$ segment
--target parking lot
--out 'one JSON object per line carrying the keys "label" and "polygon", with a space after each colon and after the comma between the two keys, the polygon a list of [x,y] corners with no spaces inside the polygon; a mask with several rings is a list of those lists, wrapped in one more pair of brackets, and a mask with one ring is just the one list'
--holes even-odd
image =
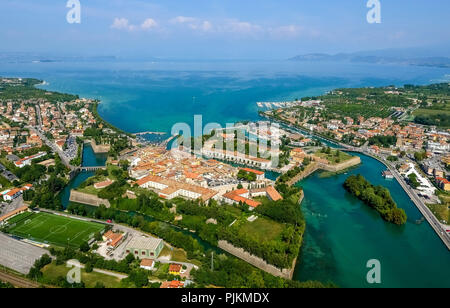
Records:
{"label": "parking lot", "polygon": [[78,146],[76,142],[76,138],[70,135],[66,142],[67,148],[64,152],[64,155],[70,160],[76,158],[78,151]]}
{"label": "parking lot", "polygon": [[0,234],[0,264],[6,267],[14,270],[23,274],[28,274],[29,270],[33,266],[34,262],[47,252],[47,251],[43,249],[14,239],[4,234]]}

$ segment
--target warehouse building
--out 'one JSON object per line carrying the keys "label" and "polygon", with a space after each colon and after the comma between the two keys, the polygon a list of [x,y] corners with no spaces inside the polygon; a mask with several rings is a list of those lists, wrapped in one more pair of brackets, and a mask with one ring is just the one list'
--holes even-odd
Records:
{"label": "warehouse building", "polygon": [[135,236],[130,241],[126,246],[126,254],[132,253],[136,258],[143,259],[157,259],[162,250],[164,246],[163,240],[151,237]]}

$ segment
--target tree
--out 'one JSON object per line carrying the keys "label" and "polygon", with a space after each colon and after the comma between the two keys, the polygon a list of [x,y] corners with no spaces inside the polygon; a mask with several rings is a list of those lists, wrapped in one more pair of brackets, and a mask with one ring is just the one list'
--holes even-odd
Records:
{"label": "tree", "polygon": [[87,262],[89,263],[86,263],[85,268],[85,272],[87,273],[91,273],[93,271],[94,267],[92,263],[91,262]]}
{"label": "tree", "polygon": [[134,283],[136,287],[141,288],[148,285],[149,281],[147,272],[143,270],[135,270],[131,272],[129,276],[129,280]]}
{"label": "tree", "polygon": [[90,246],[89,246],[88,242],[84,241],[86,242],[83,242],[80,246],[80,251],[84,252],[88,252],[90,250]]}

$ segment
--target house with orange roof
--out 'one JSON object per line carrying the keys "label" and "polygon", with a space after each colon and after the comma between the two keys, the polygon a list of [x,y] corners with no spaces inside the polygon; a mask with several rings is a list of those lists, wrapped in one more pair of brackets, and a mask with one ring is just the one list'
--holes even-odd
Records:
{"label": "house with orange roof", "polygon": [[177,276],[175,275],[179,275],[181,274],[182,266],[181,264],[172,263],[171,265],[170,263],[169,270],[169,274],[173,275]]}
{"label": "house with orange roof", "polygon": [[450,191],[450,181],[449,181],[446,179],[441,177],[437,177],[436,180],[437,183],[440,188],[445,191]]}
{"label": "house with orange roof", "polygon": [[106,241],[107,245],[112,248],[116,248],[117,247],[125,240],[126,234],[125,235],[121,233],[117,232],[114,232],[110,230],[103,235],[103,240]]}
{"label": "house with orange roof", "polygon": [[142,259],[140,264],[140,268],[147,270],[153,270],[154,268],[154,260],[150,259]]}
{"label": "house with orange roof", "polygon": [[283,199],[283,198],[279,192],[272,186],[268,186],[266,189],[267,195],[270,200],[274,201],[278,201]]}
{"label": "house with orange roof", "polygon": [[191,184],[179,182],[174,180],[165,178],[158,176],[149,175],[137,181],[136,184],[140,187],[154,190],[158,193],[160,197],[164,198],[169,200],[178,197],[182,197],[195,200],[200,199],[203,201],[207,201],[217,195],[217,192],[211,189]]}
{"label": "house with orange roof", "polygon": [[257,197],[262,197],[260,196],[266,197],[273,201],[278,201],[283,199],[283,198],[279,192],[272,186],[267,186],[267,187],[255,189],[253,189],[250,191],[250,195],[252,198]]}
{"label": "house with orange roof", "polygon": [[96,189],[100,189],[105,188],[111,185],[115,181],[112,181],[108,179],[108,180],[101,182],[95,183],[94,186]]}
{"label": "house with orange roof", "polygon": [[160,288],[178,288],[182,288],[184,286],[184,282],[178,281],[179,280],[176,280],[172,281],[166,281],[161,284]]}
{"label": "house with orange roof", "polygon": [[17,198],[18,197],[22,194],[22,189],[16,188],[14,188],[3,194],[3,197],[4,201],[11,201]]}
{"label": "house with orange roof", "polygon": [[239,169],[242,170],[248,173],[252,173],[256,175],[256,180],[264,180],[265,178],[265,173],[262,171],[257,170],[249,168],[243,168]]}
{"label": "house with orange roof", "polygon": [[250,194],[248,190],[246,189],[239,189],[224,194],[222,197],[222,201],[227,203],[230,204],[239,203],[248,205],[250,210],[256,208],[261,205],[261,203],[257,201],[250,199]]}

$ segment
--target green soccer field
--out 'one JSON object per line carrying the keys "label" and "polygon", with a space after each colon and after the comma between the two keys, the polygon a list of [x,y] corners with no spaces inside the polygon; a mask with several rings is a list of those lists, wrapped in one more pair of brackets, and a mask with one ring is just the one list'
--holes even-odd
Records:
{"label": "green soccer field", "polygon": [[95,233],[102,231],[106,227],[100,224],[46,213],[34,213],[30,215],[28,212],[14,217],[14,220],[8,222],[10,226],[8,230],[9,233],[20,237],[25,238],[39,242],[56,246],[78,248],[82,243],[87,241],[93,237]]}

